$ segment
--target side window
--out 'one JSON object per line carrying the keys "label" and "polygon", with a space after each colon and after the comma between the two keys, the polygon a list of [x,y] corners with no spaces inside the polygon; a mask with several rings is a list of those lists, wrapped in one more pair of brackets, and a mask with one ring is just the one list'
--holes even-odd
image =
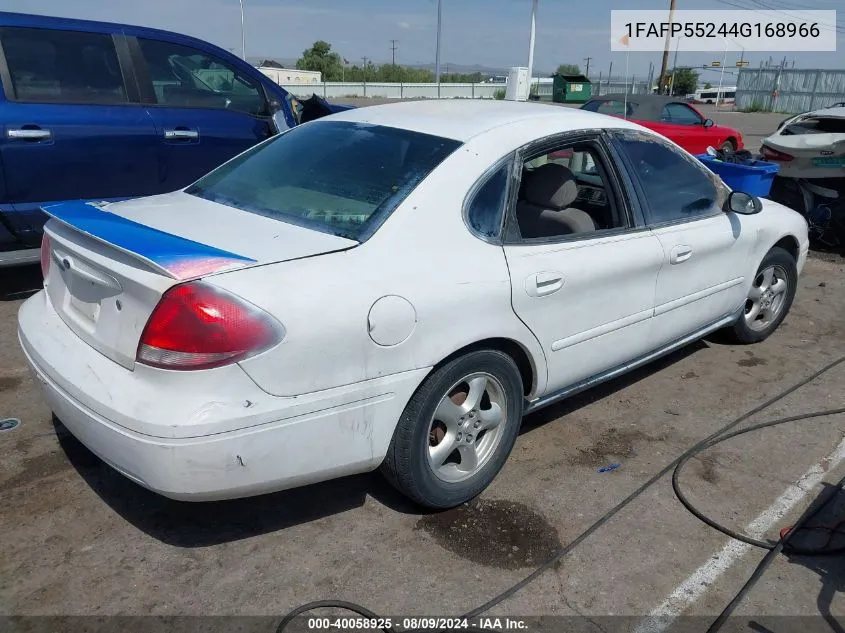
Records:
{"label": "side window", "polygon": [[106,34],[31,28],[2,28],[0,36],[16,101],[79,104],[117,104],[127,102],[124,81],[112,38]]}
{"label": "side window", "polygon": [[618,136],[620,146],[632,163],[634,174],[642,185],[651,224],[693,219],[718,212],[726,200],[728,191],[715,174],[708,170],[695,159],[653,135],[642,133],[626,133]]}
{"label": "side window", "polygon": [[266,114],[264,97],[258,82],[245,76],[227,63],[198,50],[185,46],[162,41],[138,38],[139,43],[153,87],[157,104],[175,107],[198,107],[230,110],[255,115]]}
{"label": "side window", "polygon": [[677,103],[670,103],[665,106],[663,113],[664,121],[670,122],[674,124],[685,125],[702,125],[703,120],[694,110],[683,104]]}
{"label": "side window", "polygon": [[500,233],[508,188],[508,181],[512,163],[509,161],[492,174],[488,176],[486,181],[476,191],[467,208],[467,221],[473,231],[482,237],[491,238],[497,238]]}
{"label": "side window", "polygon": [[583,105],[582,109],[603,114],[622,116],[632,116],[634,107],[631,102],[626,103],[618,100],[592,100]]}
{"label": "side window", "polygon": [[539,239],[579,237],[597,237],[604,231],[628,228],[630,224],[610,179],[598,146],[593,140],[567,143],[535,155],[526,156],[522,170],[522,179],[515,213],[520,235],[523,239]]}

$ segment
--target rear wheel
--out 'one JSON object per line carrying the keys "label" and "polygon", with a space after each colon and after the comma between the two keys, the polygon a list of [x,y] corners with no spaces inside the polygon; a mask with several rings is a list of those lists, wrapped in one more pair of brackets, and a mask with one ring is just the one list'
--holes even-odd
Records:
{"label": "rear wheel", "polygon": [[736,152],[736,144],[730,139],[726,139],[721,146],[721,150],[728,152]]}
{"label": "rear wheel", "polygon": [[734,337],[739,343],[756,343],[764,340],[774,332],[786,316],[793,302],[797,286],[798,273],[795,260],[788,252],[776,246],[764,257],[750,288],[743,313],[732,329]]}
{"label": "rear wheel", "polygon": [[508,355],[496,350],[482,350],[469,353],[448,363],[430,375],[410,400],[400,419],[381,469],[386,478],[399,490],[421,505],[433,508],[451,508],[472,499],[485,489],[499,472],[511,451],[519,428],[523,409],[523,388],[520,373],[515,363]]}

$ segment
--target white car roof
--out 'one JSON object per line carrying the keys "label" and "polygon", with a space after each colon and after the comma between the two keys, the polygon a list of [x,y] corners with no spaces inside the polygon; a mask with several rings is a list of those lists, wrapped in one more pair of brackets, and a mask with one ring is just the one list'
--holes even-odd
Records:
{"label": "white car roof", "polygon": [[427,100],[402,102],[357,108],[336,113],[321,120],[360,122],[399,128],[449,138],[463,142],[498,127],[530,122],[545,118],[554,118],[557,127],[565,129],[626,128],[643,129],[636,124],[618,118],[574,108],[539,103],[483,99],[448,99],[438,100]]}
{"label": "white car roof", "polygon": [[804,113],[799,116],[817,116],[836,117],[840,117],[845,118],[845,107],[836,107],[834,108],[823,108],[815,110],[810,112]]}

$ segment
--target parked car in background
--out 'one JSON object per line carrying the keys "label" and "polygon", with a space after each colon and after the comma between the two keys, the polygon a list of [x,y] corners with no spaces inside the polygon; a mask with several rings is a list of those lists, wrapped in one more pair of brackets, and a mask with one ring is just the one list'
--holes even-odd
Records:
{"label": "parked car in background", "polygon": [[283,128],[342,107],[333,106],[305,112],[292,96],[248,63],[226,51],[201,40],[161,30],[126,25],[0,12],[0,265],[37,262],[44,215],[39,208],[51,202],[72,199],[115,199],[149,195],[180,189],[222,163]]}
{"label": "parked car in background", "polygon": [[683,98],[658,95],[637,94],[625,95],[620,93],[593,97],[580,108],[585,110],[625,118],[636,122],[667,137],[691,153],[702,154],[706,152],[708,146],[735,151],[744,148],[743,137],[737,129],[715,124],[711,119],[705,117]]}
{"label": "parked car in background", "polygon": [[792,116],[782,121],[775,133],[763,140],[761,154],[766,160],[778,163],[780,167],[779,176],[791,178],[825,179],[830,178],[845,178],[845,107],[833,106]]}
{"label": "parked car in background", "polygon": [[761,341],[773,333],[789,311],[808,249],[807,224],[800,215],[776,203],[729,189],[697,159],[656,133],[621,119],[549,105],[487,100],[425,100],[342,112],[296,128],[256,146],[179,192],[103,205],[73,201],[50,206],[42,253],[46,287],[24,303],[19,312],[19,336],[26,357],[59,421],[96,454],[137,483],[170,497],[194,501],[247,496],[379,468],[403,492],[425,507],[450,508],[475,497],[494,479],[512,450],[524,412],[533,411],[651,361],[722,327],[743,344]]}

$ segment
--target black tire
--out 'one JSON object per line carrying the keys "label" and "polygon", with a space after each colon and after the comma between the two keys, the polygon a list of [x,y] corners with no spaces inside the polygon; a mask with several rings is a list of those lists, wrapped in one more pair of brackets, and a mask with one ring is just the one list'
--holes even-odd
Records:
{"label": "black tire", "polygon": [[743,344],[751,344],[761,342],[770,336],[777,328],[789,312],[794,299],[797,287],[798,275],[796,261],[790,253],[779,247],[774,247],[766,255],[758,268],[753,284],[756,284],[762,272],[771,267],[776,266],[785,272],[785,280],[787,284],[782,303],[775,317],[767,324],[759,329],[752,328],[746,319],[745,314],[749,307],[748,301],[746,305],[746,309],[731,329],[732,338],[737,342]]}
{"label": "black tire", "polygon": [[[454,359],[436,370],[426,379],[409,401],[400,418],[381,469],[388,481],[401,492],[422,506],[437,509],[452,508],[473,499],[489,485],[501,469],[511,452],[519,430],[524,406],[523,384],[518,367],[510,356],[498,350],[478,350]],[[429,463],[428,454],[433,419],[438,405],[456,383],[477,372],[483,372],[497,379],[505,396],[506,419],[502,423],[502,431],[488,458],[470,478],[457,482],[447,482],[440,478]]]}
{"label": "black tire", "polygon": [[736,145],[731,139],[727,139],[721,146],[721,150],[732,153],[736,151]]}

